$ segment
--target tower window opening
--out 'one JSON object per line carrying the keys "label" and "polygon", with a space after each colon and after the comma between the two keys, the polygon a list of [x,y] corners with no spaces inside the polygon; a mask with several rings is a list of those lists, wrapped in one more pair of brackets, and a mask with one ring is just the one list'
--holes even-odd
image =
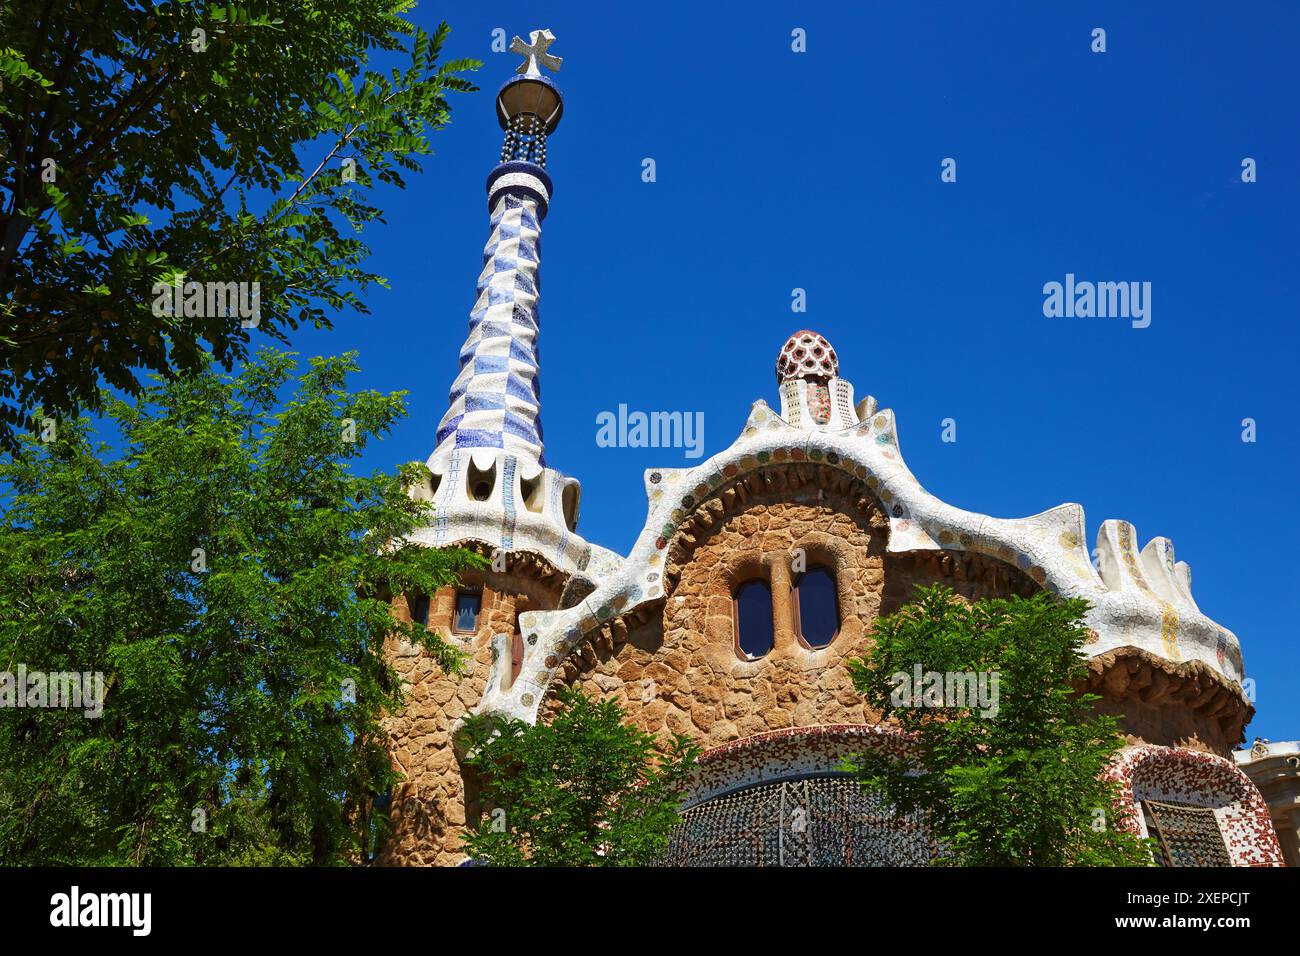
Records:
{"label": "tower window opening", "polygon": [[540,472],[534,479],[521,479],[521,494],[527,510],[534,513],[542,513],[544,504],[542,494],[542,476]]}
{"label": "tower window opening", "polygon": [[522,626],[520,618],[529,608],[517,602],[513,632],[511,640],[511,666],[508,681],[507,688],[513,685],[521,672],[525,649]]}
{"label": "tower window opening", "polygon": [[579,490],[576,482],[572,482],[565,487],[562,496],[562,505],[565,524],[570,531],[576,531],[578,516]]}
{"label": "tower window opening", "polygon": [[521,672],[524,654],[524,642],[522,634],[517,631],[512,635],[511,656],[510,687],[511,687]]}
{"label": "tower window opening", "polygon": [[774,645],[774,626],[771,589],[767,580],[755,579],[741,584],[734,593],[733,606],[737,649],[742,657],[752,660],[760,658],[769,653]]}
{"label": "tower window opening", "polygon": [[495,480],[496,462],[486,470],[479,470],[471,461],[467,474],[467,486],[471,497],[478,501],[486,501],[492,496]]}

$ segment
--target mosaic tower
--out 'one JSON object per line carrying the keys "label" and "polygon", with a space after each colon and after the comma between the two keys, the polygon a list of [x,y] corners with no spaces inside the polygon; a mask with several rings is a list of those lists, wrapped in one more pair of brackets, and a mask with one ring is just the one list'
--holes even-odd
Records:
{"label": "mosaic tower", "polygon": [[436,523],[418,536],[422,542],[439,546],[473,539],[498,552],[531,551],[568,570],[580,570],[590,559],[590,547],[575,534],[581,486],[577,481],[546,467],[540,404],[539,317],[541,230],[555,188],[545,168],[547,139],[558,127],[563,111],[562,93],[540,67],[558,71],[563,60],[547,52],[555,37],[547,30],[532,31],[529,44],[516,36],[511,49],[526,58],[518,72],[501,86],[496,97],[496,114],[504,134],[499,163],[489,172],[486,187],[490,226],[467,336],[459,352],[460,369],[450,388],[448,406],[436,430],[436,446],[427,462],[433,477],[430,485],[415,494],[435,502]]}
{"label": "mosaic tower", "polygon": [[[553,34],[534,30],[527,44],[516,36],[511,49],[526,60],[496,94],[496,113],[504,135],[499,161],[487,177],[489,232],[467,334],[428,465],[430,481],[410,490],[412,497],[434,503],[434,522],[410,536],[419,545],[468,547],[492,559],[489,569],[465,573],[459,586],[431,594],[399,594],[393,599],[393,614],[448,636],[468,656],[468,672],[458,679],[441,673],[418,647],[394,641],[385,650],[407,688],[407,709],[385,721],[391,755],[405,779],[391,794],[392,839],[379,860],[386,863],[451,862],[459,860],[459,829],[476,811],[476,795],[453,744],[459,717],[502,693],[522,691],[519,667],[525,655],[520,616],[579,603],[618,563],[618,556],[585,540],[576,532],[581,490],[579,482],[546,465],[540,411],[539,316],[541,229],[554,189],[546,165],[547,140],[559,124],[564,104],[559,88],[540,69],[558,70],[562,61],[548,52]],[[536,686],[524,697],[540,696],[544,689]]]}
{"label": "mosaic tower", "polygon": [[545,217],[554,186],[544,168],[547,137],[556,130],[564,108],[559,88],[539,71],[539,62],[558,70],[563,60],[545,52],[554,38],[549,31],[533,31],[531,45],[517,38],[513,50],[528,57],[519,74],[506,82],[497,93],[497,115],[505,136],[499,165],[489,174],[487,184],[490,230],[477,287],[478,296],[470,315],[469,333],[460,352],[461,369],[451,388],[448,408],[437,430],[437,445],[429,464],[444,459],[453,449],[509,449],[528,460],[544,464],[540,409],[540,374],[537,344],[541,222]]}

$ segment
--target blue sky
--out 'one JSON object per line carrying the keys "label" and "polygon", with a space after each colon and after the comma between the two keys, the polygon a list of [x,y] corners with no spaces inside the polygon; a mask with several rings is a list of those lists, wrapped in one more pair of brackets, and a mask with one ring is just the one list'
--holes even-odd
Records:
{"label": "blue sky", "polygon": [[[776,404],[773,362],[787,335],[805,326],[827,335],[856,390],[895,410],[905,459],[925,488],[952,504],[1000,517],[1026,516],[1070,500],[1084,505],[1090,539],[1107,517],[1133,521],[1142,540],[1167,535],[1191,569],[1200,608],[1239,635],[1260,708],[1247,736],[1300,738],[1300,652],[1288,623],[1300,615],[1291,544],[1297,537],[1296,313],[1300,135],[1293,104],[1300,51],[1300,6],[1291,3],[1134,5],[1126,3],[602,4],[499,3],[418,8],[417,22],[452,24],[447,55],[482,58],[478,93],[454,98],[454,124],[434,136],[435,154],[403,194],[384,194],[388,224],[368,231],[376,266],[393,288],[369,292],[372,317],[340,316],[333,332],[301,331],[292,344],[305,355],[360,350],[364,387],[410,390],[411,417],[366,460],[377,469],[428,456],[456,367],[488,228],[483,185],[501,146],[491,98],[519,58],[491,52],[492,30],[553,29],[567,111],[547,153],[557,192],[542,231],[542,409],[549,464],[583,481],[581,533],[624,554],[643,525],[643,469],[691,464],[682,450],[597,448],[595,415],[618,408],[704,412],[706,456],[729,445],[757,397]],[[1065,278],[1151,282],[1151,325],[1142,330],[1120,319],[1043,317],[1043,286]],[[807,290],[807,314],[791,313],[793,288]],[[1257,160],[1258,182],[1241,182],[1242,158]],[[957,182],[940,182],[943,158],[957,160]],[[1106,29],[1107,52],[1090,52],[1093,28]],[[942,419],[957,420],[957,442],[941,442]],[[806,30],[807,53],[791,52],[792,29]],[[1256,419],[1257,442],[1242,442],[1242,419]],[[644,158],[656,160],[657,182],[641,182]]]}

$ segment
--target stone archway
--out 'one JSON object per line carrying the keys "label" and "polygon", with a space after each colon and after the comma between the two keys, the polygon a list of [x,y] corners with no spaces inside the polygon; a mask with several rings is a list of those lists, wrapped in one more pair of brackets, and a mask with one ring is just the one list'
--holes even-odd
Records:
{"label": "stone archway", "polygon": [[[1160,861],[1174,866],[1223,865],[1244,866],[1282,866],[1282,855],[1265,802],[1252,781],[1232,763],[1211,753],[1176,748],[1141,746],[1125,750],[1105,775],[1120,785],[1119,825],[1136,835],[1155,838],[1160,846]],[[1222,841],[1221,852],[1214,840]]]}

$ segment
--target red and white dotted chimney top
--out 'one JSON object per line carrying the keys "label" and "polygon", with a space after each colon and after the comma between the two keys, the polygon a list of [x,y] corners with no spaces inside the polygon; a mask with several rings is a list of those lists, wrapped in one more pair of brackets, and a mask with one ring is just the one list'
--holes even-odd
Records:
{"label": "red and white dotted chimney top", "polygon": [[809,330],[799,330],[787,340],[778,357],[775,370],[778,384],[782,384],[792,379],[811,379],[824,384],[839,375],[838,359],[834,349],[823,335]]}

